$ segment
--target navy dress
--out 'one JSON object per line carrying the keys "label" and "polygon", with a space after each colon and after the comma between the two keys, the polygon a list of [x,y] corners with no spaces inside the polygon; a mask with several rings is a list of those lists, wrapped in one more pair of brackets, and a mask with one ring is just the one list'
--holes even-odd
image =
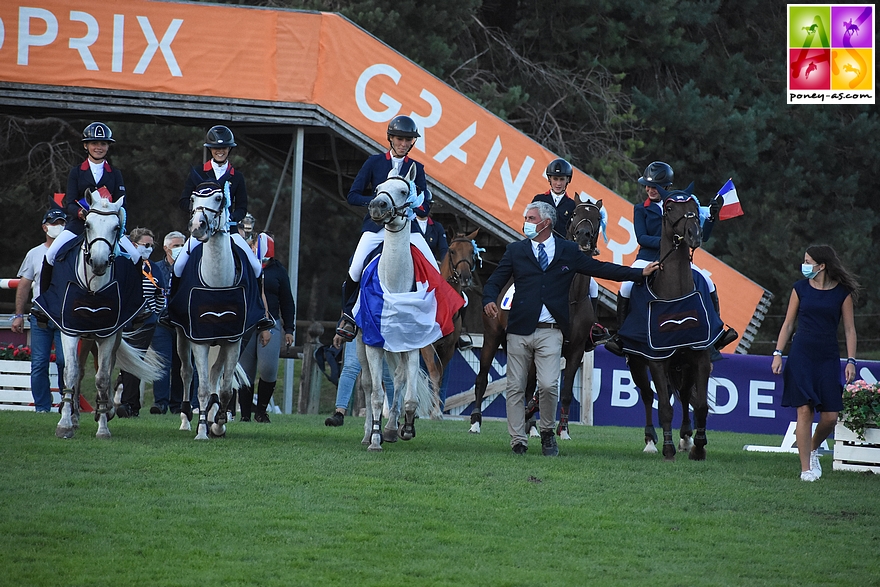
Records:
{"label": "navy dress", "polygon": [[817,411],[838,412],[843,409],[840,358],[837,335],[843,301],[851,294],[845,287],[839,284],[831,290],[819,290],[811,286],[807,279],[795,283],[794,290],[799,300],[797,320],[798,325],[783,372],[784,387],[781,406],[786,407],[797,407],[809,404]]}

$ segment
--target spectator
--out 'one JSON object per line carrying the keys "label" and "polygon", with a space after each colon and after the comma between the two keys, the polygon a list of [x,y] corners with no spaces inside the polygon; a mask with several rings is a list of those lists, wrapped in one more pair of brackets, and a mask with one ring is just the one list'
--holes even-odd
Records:
{"label": "spectator", "polygon": [[[55,361],[58,371],[58,390],[64,390],[63,380],[64,360],[60,329],[50,320],[41,325],[34,314],[29,317],[30,328],[31,366],[30,380],[36,413],[51,413],[52,405],[52,397],[50,389],[49,367],[53,343],[55,348]],[[45,242],[31,249],[27,254],[18,273],[19,283],[16,291],[15,312],[12,321],[12,332],[23,333],[24,307],[30,293],[34,299],[40,295],[40,280],[44,257],[55,239],[63,232],[66,221],[66,215],[62,209],[54,208],[46,212],[42,220],[42,229],[46,236]]]}

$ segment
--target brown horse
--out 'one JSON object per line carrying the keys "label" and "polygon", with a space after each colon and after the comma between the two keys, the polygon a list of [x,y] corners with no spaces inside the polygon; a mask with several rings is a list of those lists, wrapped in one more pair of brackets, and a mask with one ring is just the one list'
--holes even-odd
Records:
{"label": "brown horse", "polygon": [[[589,295],[590,276],[576,275],[571,285],[569,294],[570,306],[570,333],[563,346],[563,355],[566,360],[566,368],[560,397],[562,406],[557,435],[564,439],[570,439],[568,428],[569,409],[573,398],[573,388],[574,378],[584,353],[594,349],[596,313]],[[508,311],[501,310],[497,318],[491,318],[482,312],[484,335],[480,358],[480,369],[475,382],[475,399],[471,419],[471,432],[479,434],[482,420],[481,409],[488,382],[488,374],[498,348],[505,342]],[[582,202],[577,206],[570,219],[567,231],[567,238],[576,242],[584,253],[593,256],[598,255],[597,242],[602,220],[602,201],[594,202]],[[537,411],[537,400],[534,396],[535,386],[535,374],[533,365],[528,376],[526,397],[530,398],[526,410],[526,421],[530,420]],[[502,299],[511,285],[507,283],[495,304],[502,308]]]}
{"label": "brown horse", "polygon": [[[676,451],[672,438],[672,425],[673,415],[672,396],[676,387],[679,391],[683,414],[681,437],[688,445],[691,427],[688,409],[693,407],[695,432],[689,455],[690,460],[706,460],[706,425],[708,410],[708,381],[711,370],[710,349],[696,350],[689,347],[677,348],[669,358],[660,360],[650,359],[637,353],[627,352],[626,356],[633,380],[639,388],[646,413],[645,442],[649,445],[657,440],[652,421],[652,406],[654,394],[651,388],[651,379],[657,391],[659,419],[663,432],[663,454],[666,460],[674,460]],[[654,274],[651,289],[658,299],[665,300],[679,299],[693,292],[695,287],[691,262],[694,250],[702,244],[702,233],[699,219],[698,202],[685,191],[674,192],[664,201],[660,256],[661,269]]]}
{"label": "brown horse", "polygon": [[[569,293],[569,330],[567,340],[564,341],[562,353],[565,360],[565,367],[560,395],[561,407],[557,435],[566,440],[570,439],[568,426],[570,405],[573,399],[574,378],[585,353],[593,351],[602,338],[607,337],[607,331],[597,324],[596,311],[590,296],[591,279],[588,275],[577,274],[572,282]],[[575,209],[569,222],[567,233],[568,240],[577,242],[581,251],[589,256],[597,256],[599,252],[597,244],[602,222],[602,199],[597,202],[581,202]]]}
{"label": "brown horse", "polygon": [[[457,293],[462,296],[462,290],[472,285],[472,275],[479,257],[478,251],[475,241],[479,229],[469,234],[457,233],[450,243],[446,256],[441,260],[440,267],[441,274]],[[459,311],[453,318],[454,328],[453,332],[430,345],[421,349],[421,355],[426,366],[435,399],[440,397],[442,379],[446,368],[453,357],[461,331],[462,321]]]}

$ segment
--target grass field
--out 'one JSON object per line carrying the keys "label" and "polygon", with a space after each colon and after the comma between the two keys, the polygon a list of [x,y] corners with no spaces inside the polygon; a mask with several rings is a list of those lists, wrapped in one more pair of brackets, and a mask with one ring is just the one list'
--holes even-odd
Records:
{"label": "grass field", "polygon": [[388,445],[382,454],[368,453],[361,445],[363,419],[348,418],[342,428],[325,428],[323,416],[272,416],[273,424],[231,422],[227,439],[195,443],[194,432],[178,432],[179,418],[170,415],[111,421],[112,440],[95,439],[96,424],[88,414],[76,438],[65,441],[53,437],[58,415],[0,411],[0,453],[3,465],[0,529],[0,584],[38,586],[121,585],[263,585],[454,585],[459,586],[630,585],[877,585],[880,581],[880,476],[831,471],[831,457],[823,457],[824,477],[814,484],[800,482],[795,455],[744,453],[743,444],[779,444],[779,437],[710,432],[707,462],[689,462],[684,454],[674,464],[642,453],[641,430],[615,427],[573,427],[573,441],[562,442],[559,458],[544,458],[536,441],[523,458],[511,454],[504,422],[485,422],[483,435],[470,435],[463,420],[418,422],[416,440]]}

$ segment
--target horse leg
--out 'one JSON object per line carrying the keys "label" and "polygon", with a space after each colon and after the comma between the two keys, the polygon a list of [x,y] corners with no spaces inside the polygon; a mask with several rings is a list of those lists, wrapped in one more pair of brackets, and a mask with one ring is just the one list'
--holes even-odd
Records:
{"label": "horse leg", "polygon": [[574,353],[570,352],[565,354],[566,365],[564,374],[562,387],[560,391],[560,401],[561,405],[560,412],[560,419],[557,427],[556,434],[563,440],[570,440],[569,427],[569,418],[570,406],[573,400],[573,386],[576,369],[573,368]]}
{"label": "horse leg", "polygon": [[[365,345],[364,349],[371,383],[371,392],[368,404],[368,411],[371,418],[370,429],[370,444],[367,450],[377,452],[382,450],[382,411],[385,395],[382,384],[382,363],[385,354],[384,349]],[[367,367],[363,366],[365,372]]]}
{"label": "horse leg", "polygon": [[[55,435],[59,438],[69,439],[74,436],[78,423],[74,421],[75,408],[78,408],[78,393],[76,393],[81,381],[79,370],[78,351],[79,338],[62,335],[62,346],[64,355],[67,359],[64,371],[64,380],[68,385],[72,385],[73,389],[65,388],[62,392],[61,417],[56,427]],[[73,401],[77,402],[75,406]]]}
{"label": "horse leg", "polygon": [[682,411],[682,422],[680,430],[679,450],[685,452],[689,451],[694,447],[693,436],[693,430],[691,421],[690,410],[692,402],[693,390],[693,385],[691,381],[685,381],[679,393]]}
{"label": "horse leg", "polygon": [[650,368],[651,376],[657,391],[658,401],[658,409],[659,419],[663,433],[663,444],[662,453],[666,461],[674,461],[676,452],[675,445],[672,439],[672,429],[673,409],[669,391],[666,367],[661,361],[650,361]]}
{"label": "horse leg", "polygon": [[484,341],[480,355],[480,368],[475,381],[474,390],[475,394],[474,405],[470,418],[470,428],[469,432],[479,434],[481,430],[482,418],[481,409],[488,383],[489,372],[500,342],[497,320],[487,318],[484,314]]}
{"label": "horse leg", "polygon": [[98,423],[97,438],[110,438],[111,436],[107,423],[115,414],[115,408],[111,396],[111,379],[113,367],[115,363],[115,354],[122,339],[120,332],[98,342],[98,367],[95,379],[95,384],[97,393],[95,419]]}
{"label": "horse leg", "polygon": [[651,385],[646,364],[640,359],[635,356],[628,355],[627,360],[632,378],[633,382],[639,390],[640,396],[645,412],[645,420],[644,437],[645,447],[643,452],[651,454],[655,454],[658,452],[656,446],[659,438],[653,425],[653,410],[654,392]]}
{"label": "horse leg", "polygon": [[209,409],[214,406],[211,403],[211,396],[216,395],[211,385],[212,381],[210,376],[209,357],[209,347],[206,345],[193,345],[192,352],[195,363],[196,372],[200,374],[198,389],[198,396],[200,408],[195,440],[208,440],[208,425],[207,425]]}
{"label": "horse leg", "polygon": [[704,358],[700,358],[697,363],[695,381],[691,400],[694,408],[694,422],[695,426],[694,445],[689,452],[689,460],[706,460],[705,446],[707,445],[706,426],[709,407],[708,402],[708,383],[711,370],[711,363],[709,352],[705,352]]}
{"label": "horse leg", "polygon": [[529,430],[529,437],[539,438],[540,436],[535,415],[539,413],[540,399],[537,389],[537,380],[536,367],[534,361],[532,361],[529,368],[526,384],[525,397],[530,398],[526,404],[525,415],[526,426]]}
{"label": "horse leg", "polygon": [[415,351],[410,351],[401,357],[406,378],[405,382],[405,386],[400,392],[402,396],[405,388],[404,415],[404,422],[400,435],[403,440],[407,441],[412,439],[416,436],[416,432],[414,424],[416,412],[418,405],[417,394],[416,389],[419,366],[419,354]]}
{"label": "horse leg", "polygon": [[233,399],[233,393],[232,388],[236,365],[239,355],[240,343],[229,343],[219,347],[220,351],[214,369],[219,365],[222,370],[219,381],[219,409],[210,427],[210,436],[217,438],[225,437],[228,408]]}
{"label": "horse leg", "polygon": [[191,341],[184,336],[182,330],[178,329],[176,338],[178,354],[181,363],[180,372],[182,383],[182,392],[183,396],[180,414],[181,424],[179,430],[184,431],[190,431],[192,427],[190,423],[193,417],[193,412],[190,399],[190,390],[193,379],[192,350],[192,346]]}

